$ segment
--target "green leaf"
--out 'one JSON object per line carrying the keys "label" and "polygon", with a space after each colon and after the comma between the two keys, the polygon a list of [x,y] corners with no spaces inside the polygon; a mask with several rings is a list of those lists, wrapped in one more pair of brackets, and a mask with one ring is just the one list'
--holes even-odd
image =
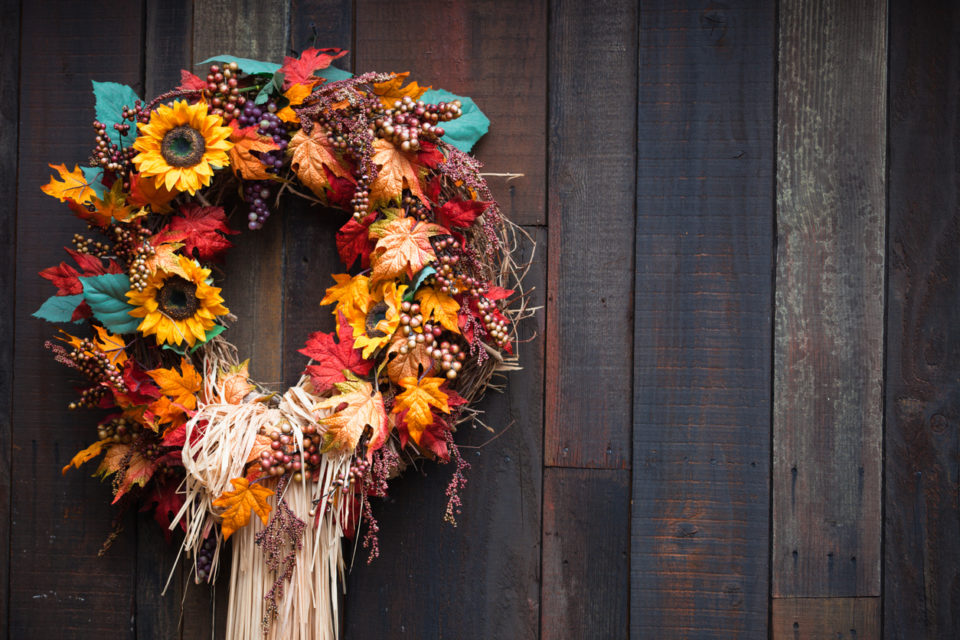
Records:
{"label": "green leaf", "polygon": [[408,292],[412,295],[415,291],[419,289],[423,282],[430,276],[436,274],[436,269],[432,266],[428,265],[422,268],[414,280]]}
{"label": "green leaf", "polygon": [[136,127],[131,123],[131,128],[128,135],[122,137],[113,125],[122,123],[121,113],[124,105],[132,109],[139,98],[134,90],[127,85],[111,82],[102,82],[92,81],[93,91],[95,98],[95,114],[98,121],[106,125],[106,132],[111,142],[123,148],[131,147],[136,135]]}
{"label": "green leaf", "polygon": [[282,87],[284,79],[284,75],[282,72],[278,71],[273,74],[271,81],[265,84],[255,98],[255,104],[260,105],[265,103],[269,100],[271,95],[276,95],[278,96],[282,94]]}
{"label": "green leaf", "polygon": [[[189,349],[189,353],[194,353],[205,344],[223,332],[227,328],[222,325],[215,325],[211,330],[207,332],[204,340],[196,342],[194,346]],[[181,345],[164,344],[162,348],[173,351],[181,355],[186,355],[188,344],[184,343]]]}
{"label": "green leaf", "polygon": [[98,199],[103,200],[107,191],[106,187],[102,184],[103,170],[101,167],[81,167],[81,170],[88,185],[95,193]]}
{"label": "green leaf", "polygon": [[46,300],[40,308],[32,314],[34,317],[56,323],[61,322],[68,322],[72,320],[73,313],[77,306],[83,302],[84,297],[81,293],[76,295],[60,296],[53,296]]}
{"label": "green leaf", "polygon": [[426,103],[432,104],[461,100],[461,117],[447,122],[439,123],[446,133],[441,139],[464,152],[469,152],[477,141],[486,134],[489,128],[490,121],[469,97],[458,96],[445,90],[440,89],[436,90],[429,90],[419,99]]}
{"label": "green leaf", "polygon": [[79,279],[83,286],[83,296],[91,308],[95,317],[112,333],[117,334],[134,333],[140,323],[139,319],[130,316],[129,312],[135,307],[129,304],[125,295],[130,288],[128,275],[120,274],[106,274],[97,276],[81,277]]}
{"label": "green leaf", "polygon": [[226,55],[216,55],[197,64],[200,65],[206,65],[215,62],[227,63],[236,62],[240,70],[252,75],[272,75],[280,69],[281,65],[274,63]]}
{"label": "green leaf", "polygon": [[331,66],[323,69],[319,69],[314,72],[314,75],[324,78],[325,82],[334,82],[344,80],[353,77],[353,74],[335,67]]}

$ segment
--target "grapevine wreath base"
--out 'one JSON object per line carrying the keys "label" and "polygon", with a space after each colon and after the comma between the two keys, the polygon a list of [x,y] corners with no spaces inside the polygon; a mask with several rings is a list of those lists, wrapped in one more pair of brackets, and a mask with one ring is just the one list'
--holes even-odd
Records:
{"label": "grapevine wreath base", "polygon": [[[519,289],[521,271],[512,258],[519,229],[503,218],[468,150],[486,130],[487,120],[471,100],[407,82],[407,74],[369,73],[354,77],[329,65],[344,51],[310,49],[281,65],[225,56],[210,59],[206,79],[183,71],[182,85],[144,104],[128,86],[94,82],[96,145],[87,167],[52,166],[60,174],[43,187],[88,224],[91,235],[76,234],[69,252],[76,266],[65,262],[41,272],[58,290],[34,315],[53,322],[88,324],[86,338],[63,331],[47,348],[86,379],[72,408],[100,409],[97,440],[76,455],[63,471],[100,457],[97,474],[113,481],[114,502],[125,508],[138,503],[169,531],[183,528],[182,552],[197,582],[214,581],[225,541],[233,538],[227,638],[336,638],[337,590],[346,569],[340,539],[360,537],[372,560],[380,552],[369,497],[386,495],[387,481],[408,465],[424,459],[456,462],[445,519],[454,521],[466,466],[453,439],[456,424],[477,417],[470,405],[490,384],[493,373],[517,367],[515,323],[532,313]],[[255,231],[285,199],[301,198],[350,212],[335,241],[349,273],[336,274],[320,304],[331,306],[337,330],[311,334],[300,352],[310,359],[298,384],[278,394],[253,381],[228,336],[233,320],[215,282],[238,217]]]}

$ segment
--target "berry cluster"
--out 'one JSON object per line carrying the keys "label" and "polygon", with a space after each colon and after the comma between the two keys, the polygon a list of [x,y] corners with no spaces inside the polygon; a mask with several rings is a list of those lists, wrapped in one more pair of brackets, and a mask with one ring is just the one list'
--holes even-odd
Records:
{"label": "berry cluster", "polygon": [[395,101],[393,107],[385,111],[383,115],[374,121],[376,136],[390,141],[404,151],[416,151],[420,149],[420,139],[435,141],[444,135],[445,131],[438,123],[447,121],[460,117],[462,105],[459,100],[448,103],[442,102],[436,105],[426,104],[421,101],[415,101],[407,95],[401,100]]}
{"label": "berry cluster", "polygon": [[428,344],[428,354],[435,361],[440,362],[441,369],[449,380],[454,380],[461,369],[466,356],[465,353],[458,344],[445,341],[437,343],[436,336],[434,332],[435,339]]}
{"label": "berry cluster", "polygon": [[[278,477],[292,472],[292,479],[296,482],[301,482],[303,465],[301,454],[297,449],[291,425],[285,421],[279,428],[273,428],[269,430],[262,428],[259,434],[268,436],[271,440],[270,449],[262,452],[259,461],[261,470],[264,474]],[[304,450],[309,452],[308,441],[314,452],[318,450],[311,436],[317,433],[315,426],[311,425],[312,433],[308,434],[306,429],[303,436]],[[320,462],[319,455],[316,455],[316,465]]]}
{"label": "berry cluster", "polygon": [[482,298],[477,301],[478,309],[482,315],[482,321],[485,329],[492,339],[500,346],[509,342],[509,322],[497,309],[496,303]]}
{"label": "berry cluster", "polygon": [[95,385],[82,391],[80,401],[72,402],[68,405],[71,410],[81,407],[93,408],[97,406],[110,387],[124,392],[125,388],[121,373],[106,354],[89,339],[82,339],[66,357]]}
{"label": "berry cluster", "polygon": [[[129,170],[132,159],[137,153],[132,144],[123,148],[111,141],[107,131],[107,125],[95,120],[93,126],[96,133],[95,145],[91,162],[91,166],[99,166],[108,171],[115,172],[123,181],[123,187],[129,190]],[[135,139],[137,132],[135,124],[140,119],[143,112],[141,101],[137,100],[133,108],[123,106],[121,112],[121,122],[113,124],[113,128],[122,137],[130,136]]]}
{"label": "berry cluster", "polygon": [[267,203],[273,195],[274,187],[272,181],[244,181],[244,200],[249,204],[250,208],[248,215],[248,227],[252,230],[260,229],[270,213]]}
{"label": "berry cluster", "polygon": [[210,105],[210,114],[223,116],[225,124],[235,118],[237,113],[247,102],[246,98],[241,94],[238,79],[239,68],[236,62],[231,62],[221,67],[215,64],[210,66],[206,79],[207,85],[203,92],[204,97]]}
{"label": "berry cluster", "polygon": [[142,431],[142,425],[135,420],[125,417],[115,417],[104,422],[98,425],[98,438],[101,440],[110,439],[113,443],[127,444],[131,443],[135,435]]}
{"label": "berry cluster", "polygon": [[212,534],[205,539],[195,561],[195,582],[198,584],[205,582],[209,582],[211,575],[212,561],[215,554],[217,543],[215,531],[210,533]]}

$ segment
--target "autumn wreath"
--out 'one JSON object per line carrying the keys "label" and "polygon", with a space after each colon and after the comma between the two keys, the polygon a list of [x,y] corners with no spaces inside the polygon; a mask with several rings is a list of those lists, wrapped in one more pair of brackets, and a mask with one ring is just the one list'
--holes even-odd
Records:
{"label": "autumn wreath", "polygon": [[[47,348],[88,380],[72,408],[103,409],[95,441],[71,460],[63,472],[103,455],[96,474],[113,480],[114,503],[131,504],[138,498],[166,530],[184,529],[183,549],[197,581],[213,581],[225,539],[234,537],[228,638],[333,637],[336,633],[336,587],[344,569],[340,540],[366,524],[363,546],[377,556],[377,530],[368,497],[386,495],[387,481],[405,465],[423,458],[456,461],[446,518],[455,517],[465,466],[452,435],[495,372],[517,366],[515,322],[528,313],[511,253],[518,229],[503,218],[469,150],[489,124],[472,100],[408,82],[406,73],[367,73],[356,77],[329,65],[345,51],[310,49],[280,65],[228,56],[211,57],[206,79],[184,71],[181,86],[143,103],[128,86],[94,82],[96,143],[87,166],[50,165],[59,173],[42,190],[68,204],[93,234],[75,234],[67,261],[40,273],[58,289],[34,315],[53,322],[85,324],[90,331],[64,330]],[[227,338],[233,320],[211,270],[231,246],[232,224],[239,218],[254,231],[291,196],[351,214],[336,235],[336,249],[350,273],[335,274],[320,304],[330,305],[337,330],[310,334],[300,352],[310,359],[297,386],[273,391],[249,378],[248,365]]]}

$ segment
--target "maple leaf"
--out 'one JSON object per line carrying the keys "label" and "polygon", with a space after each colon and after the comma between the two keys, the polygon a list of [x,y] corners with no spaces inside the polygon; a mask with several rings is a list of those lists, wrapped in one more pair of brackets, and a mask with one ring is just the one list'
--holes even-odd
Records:
{"label": "maple leaf", "polygon": [[373,265],[372,277],[374,281],[394,278],[405,273],[411,281],[415,274],[428,263],[437,260],[429,238],[443,231],[438,225],[421,222],[412,217],[403,217],[390,222],[376,229],[371,229],[371,234],[379,238],[374,250],[371,261]]}
{"label": "maple leaf", "polygon": [[114,504],[118,501],[135,485],[144,486],[153,474],[158,465],[156,461],[144,457],[129,444],[115,444],[109,448],[95,474],[104,478],[115,473],[122,472],[124,475],[115,494],[113,502]]}
{"label": "maple leaf", "polygon": [[96,215],[109,224],[112,219],[122,222],[129,222],[136,218],[146,214],[146,210],[135,211],[133,207],[127,204],[126,199],[126,195],[122,189],[123,185],[121,180],[116,180],[111,188],[105,195],[104,199],[94,198],[93,203]]}
{"label": "maple leaf", "polygon": [[[185,501],[184,495],[177,492],[178,482],[165,482],[161,484],[155,483],[149,498],[145,500],[140,510],[142,512],[148,512],[154,504],[154,519],[162,527],[166,541],[170,542],[171,537],[170,524],[173,517],[179,512]],[[186,519],[181,519],[180,524],[181,528],[186,532]]]}
{"label": "maple leaf", "polygon": [[279,148],[270,136],[262,136],[257,133],[258,125],[252,125],[243,129],[236,127],[235,120],[230,123],[235,128],[229,139],[234,143],[229,151],[230,165],[235,175],[246,180],[270,180],[275,178],[276,176],[267,172],[267,168],[259,158],[252,154],[252,152],[265,153]]}
{"label": "maple leaf", "polygon": [[178,89],[188,91],[204,91],[207,87],[207,83],[201,78],[187,70],[183,69],[181,71],[181,83],[178,87]]}
{"label": "maple leaf", "polygon": [[58,172],[61,181],[57,181],[55,177],[51,176],[50,182],[40,188],[43,192],[57,198],[62,202],[68,200],[81,204],[90,204],[96,197],[96,193],[91,187],[79,166],[75,164],[74,171],[69,171],[64,164],[56,165],[50,164],[49,166]]}
{"label": "maple leaf", "polygon": [[196,409],[197,403],[196,394],[202,389],[202,378],[188,360],[181,358],[181,373],[173,369],[164,369],[160,368],[152,370],[146,372],[158,385],[162,394],[172,399],[173,402],[190,410]]}
{"label": "maple leaf", "polygon": [[494,203],[472,200],[453,200],[445,203],[438,209],[436,209],[436,219],[438,223],[449,229],[457,227],[462,228],[468,228],[473,224],[477,217]]}
{"label": "maple leaf", "polygon": [[398,413],[406,411],[403,421],[415,443],[420,444],[421,433],[435,420],[431,408],[432,406],[445,413],[450,413],[447,394],[439,388],[446,382],[446,378],[426,377],[419,379],[413,376],[401,379],[400,384],[405,390],[395,398],[393,412]]}
{"label": "maple leaf", "polygon": [[387,371],[389,379],[399,385],[401,379],[411,377],[417,378],[423,375],[429,375],[433,368],[433,362],[427,351],[427,346],[419,342],[412,348],[408,347],[405,354],[400,352],[401,348],[407,344],[407,336],[397,335],[390,344],[386,354],[387,364]]}
{"label": "maple leaf", "polygon": [[234,365],[225,370],[220,371],[219,378],[219,386],[221,390],[223,401],[229,404],[241,404],[243,400],[256,387],[249,380],[249,359],[237,365]]}
{"label": "maple leaf", "polygon": [[58,266],[54,267],[50,267],[39,272],[41,277],[50,281],[57,287],[57,291],[55,295],[62,296],[82,294],[83,290],[82,284],[79,279],[79,272],[67,263],[63,262]]}
{"label": "maple leaf", "polygon": [[239,233],[230,229],[227,225],[226,215],[221,207],[202,207],[193,203],[188,203],[180,207],[179,214],[171,218],[167,228],[171,231],[184,233],[183,239],[187,253],[192,256],[195,252],[197,258],[202,261],[218,260],[226,250],[234,245],[222,234],[234,234]]}
{"label": "maple leaf", "polygon": [[248,524],[252,513],[256,513],[266,526],[271,508],[267,501],[268,497],[274,495],[273,491],[259,484],[250,484],[246,478],[235,478],[230,480],[235,490],[226,492],[221,496],[213,501],[213,505],[224,510],[221,516],[222,520],[221,529],[225,540],[238,530]]}
{"label": "maple leaf", "polygon": [[299,58],[285,57],[280,71],[284,74],[284,89],[295,84],[310,84],[315,83],[320,79],[313,75],[315,71],[329,67],[332,61],[347,54],[347,50],[335,48],[316,49],[311,47],[303,51]]}
{"label": "maple leaf", "polygon": [[370,284],[370,279],[366,276],[358,274],[352,277],[348,274],[331,274],[337,284],[326,289],[326,295],[321,301],[321,305],[337,304],[333,312],[335,318],[341,311],[349,319],[352,314],[365,316],[371,305]]}
{"label": "maple leaf", "polygon": [[[446,158],[436,145],[432,143],[424,141],[421,144],[417,154],[418,161],[426,167],[436,169],[441,163],[445,162]],[[432,198],[436,202],[436,197]]]}
{"label": "maple leaf", "polygon": [[276,113],[277,117],[286,122],[293,123],[299,123],[299,118],[292,107],[301,105],[306,98],[311,94],[313,83],[303,84],[298,83],[291,86],[282,94],[289,102],[288,106],[281,109]]}
{"label": "maple leaf", "polygon": [[419,288],[415,297],[420,303],[424,319],[432,318],[446,329],[455,333],[460,333],[458,321],[459,303],[449,295],[431,286]]}
{"label": "maple leaf", "polygon": [[177,192],[168,190],[162,184],[158,186],[154,180],[141,178],[139,174],[133,173],[130,177],[130,188],[129,203],[136,207],[150,206],[152,211],[158,213],[165,213],[171,210],[170,202],[176,197]]}
{"label": "maple leaf", "polygon": [[356,186],[352,175],[349,179],[336,176],[330,169],[325,166],[324,171],[329,184],[325,197],[328,204],[334,207],[347,210],[351,208],[350,203],[356,191]]}
{"label": "maple leaf", "polygon": [[346,267],[350,268],[359,257],[361,262],[361,268],[365,269],[369,267],[371,253],[375,245],[369,236],[370,225],[376,217],[375,211],[367,216],[359,222],[353,219],[349,220],[336,234],[336,243],[340,257]]}
{"label": "maple leaf", "polygon": [[190,277],[180,265],[179,256],[176,251],[183,247],[185,243],[179,242],[169,242],[155,245],[151,243],[154,248],[154,254],[145,259],[144,263],[150,274],[154,273],[159,269],[179,276],[189,281]]}
{"label": "maple leaf", "polygon": [[377,175],[370,187],[370,196],[372,203],[377,204],[387,203],[400,200],[404,188],[409,189],[412,195],[424,202],[428,202],[427,198],[423,191],[419,174],[421,166],[418,162],[416,154],[412,152],[404,152],[387,140],[378,138],[374,142],[374,152],[372,160],[378,167]]}
{"label": "maple leaf", "polygon": [[102,453],[103,448],[110,445],[112,440],[108,438],[96,442],[74,455],[70,462],[62,468],[62,474],[66,474],[71,467],[78,468],[86,462],[98,456]]}
{"label": "maple leaf", "polygon": [[433,88],[429,86],[421,87],[415,80],[405,86],[401,86],[407,80],[410,71],[401,73],[395,73],[391,79],[373,85],[375,95],[377,95],[381,103],[385,108],[389,109],[395,107],[395,102],[407,96],[416,101],[428,90]]}
{"label": "maple leaf", "polygon": [[319,422],[328,427],[323,436],[323,452],[333,449],[343,452],[351,452],[355,450],[368,425],[373,430],[367,448],[367,457],[372,456],[372,452],[382,446],[388,435],[387,418],[382,396],[370,383],[358,379],[351,375],[345,382],[338,382],[334,386],[339,394],[318,402],[314,409],[339,409],[329,416],[322,418]]}
{"label": "maple leaf", "polygon": [[273,440],[267,435],[257,434],[250,451],[244,463],[250,463],[259,460],[261,453],[265,451],[272,452],[272,444]]}
{"label": "maple leaf", "polygon": [[334,176],[347,180],[355,184],[351,171],[340,162],[334,149],[327,136],[327,132],[321,126],[314,126],[310,134],[305,133],[302,129],[297,132],[290,141],[288,148],[292,152],[291,167],[303,184],[320,197],[326,197],[326,189],[331,185],[325,168]]}
{"label": "maple leaf", "polygon": [[374,363],[363,358],[360,352],[354,348],[353,331],[342,311],[338,316],[337,336],[339,341],[334,341],[334,334],[330,333],[316,332],[311,334],[304,347],[298,351],[319,363],[307,366],[305,372],[310,378],[315,390],[318,394],[328,392],[336,383],[346,381],[344,371],[350,371],[361,376],[368,375]]}
{"label": "maple leaf", "polygon": [[487,291],[484,296],[491,301],[495,301],[508,298],[516,292],[512,289],[508,289],[491,284],[488,284]]}
{"label": "maple leaf", "polygon": [[126,393],[113,389],[113,394],[117,405],[126,409],[149,404],[159,398],[161,394],[159,389],[148,375],[132,359],[127,359],[123,366],[121,375],[126,389]]}
{"label": "maple leaf", "polygon": [[126,344],[121,336],[111,334],[102,326],[97,325],[93,327],[99,338],[94,340],[94,344],[106,355],[111,363],[118,368],[122,368],[127,359],[125,350]]}

